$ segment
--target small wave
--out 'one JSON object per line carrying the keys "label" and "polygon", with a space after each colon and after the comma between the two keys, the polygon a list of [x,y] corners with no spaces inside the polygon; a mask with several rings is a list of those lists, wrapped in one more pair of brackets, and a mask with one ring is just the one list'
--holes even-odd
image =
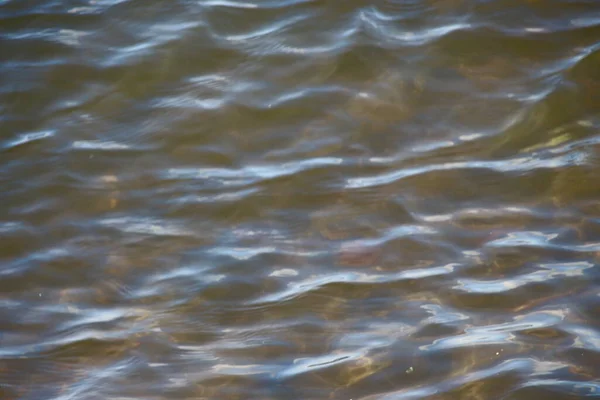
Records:
{"label": "small wave", "polygon": [[395,24],[386,21],[387,17],[373,10],[365,10],[358,13],[357,17],[358,24],[364,25],[366,30],[374,35],[379,39],[398,45],[407,46],[422,46],[455,31],[468,30],[474,27],[472,24],[467,22],[455,22],[451,24],[444,25],[442,24],[420,30],[409,29],[403,30],[398,29]]}
{"label": "small wave", "polygon": [[242,186],[257,182],[265,181],[287,176],[291,176],[301,172],[307,171],[312,169],[339,165],[343,163],[342,159],[331,157],[321,157],[282,164],[264,165],[250,165],[238,170],[221,168],[172,168],[161,174],[167,179],[183,179],[187,180],[200,179],[206,179],[213,180],[224,186]]}
{"label": "small wave", "polygon": [[75,7],[70,8],[67,12],[73,14],[99,14],[107,11],[111,7],[119,4],[128,2],[130,0],[87,0],[83,2],[89,5],[82,5]]}
{"label": "small wave", "polygon": [[3,146],[6,149],[14,148],[28,143],[37,141],[54,136],[56,131],[50,130],[45,130],[43,131],[33,132],[22,134],[17,138],[9,142]]}
{"label": "small wave", "polygon": [[294,365],[284,369],[283,371],[277,372],[276,379],[284,379],[289,377],[332,366],[346,362],[355,360],[361,357],[361,353],[355,354],[349,353],[347,354],[338,354],[321,356],[309,358],[298,359],[294,360]]}
{"label": "small wave", "polygon": [[388,184],[409,177],[426,174],[430,172],[451,170],[458,169],[488,169],[500,172],[526,172],[537,169],[552,169],[580,165],[584,165],[587,158],[586,154],[582,153],[570,153],[570,154],[554,157],[543,158],[523,157],[497,161],[478,161],[456,162],[418,167],[410,168],[373,177],[361,178],[348,178],[344,187],[350,189],[371,187]]}
{"label": "small wave", "polygon": [[112,228],[115,228],[126,233],[133,233],[146,235],[167,236],[193,236],[193,232],[176,223],[166,221],[155,218],[120,217],[118,218],[107,218],[99,221],[100,225]]}
{"label": "small wave", "polygon": [[89,150],[128,150],[133,148],[126,144],[112,141],[92,140],[79,140],[72,143],[72,148],[76,149]]}
{"label": "small wave", "polygon": [[206,7],[217,7],[247,9],[268,9],[273,8],[275,9],[284,8],[300,4],[310,3],[315,0],[278,0],[272,1],[258,0],[253,2],[241,1],[215,0],[208,0],[206,1],[202,1],[202,5]]}
{"label": "small wave", "polygon": [[293,25],[310,17],[309,15],[299,15],[292,18],[284,19],[280,21],[276,21],[266,26],[262,26],[257,30],[241,34],[233,35],[221,35],[221,38],[229,42],[247,42],[255,40],[263,39],[263,37],[273,34],[277,34],[279,35],[284,33],[287,27]]}
{"label": "small wave", "polygon": [[348,272],[332,273],[318,276],[314,276],[302,281],[289,283],[287,288],[283,291],[263,296],[257,299],[253,300],[251,304],[275,303],[284,301],[288,301],[296,297],[319,289],[329,284],[342,283],[361,284],[384,283],[390,283],[407,280],[420,279],[436,276],[451,274],[458,264],[449,264],[442,266],[411,269],[392,274],[373,274],[357,272]]}

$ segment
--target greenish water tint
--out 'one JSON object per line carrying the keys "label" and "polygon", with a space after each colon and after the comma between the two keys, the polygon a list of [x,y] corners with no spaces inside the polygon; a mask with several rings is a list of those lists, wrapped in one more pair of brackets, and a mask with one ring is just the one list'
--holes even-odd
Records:
{"label": "greenish water tint", "polygon": [[0,399],[373,400],[575,399],[600,397],[600,3],[595,0],[346,0],[168,0],[3,0],[0,9]]}

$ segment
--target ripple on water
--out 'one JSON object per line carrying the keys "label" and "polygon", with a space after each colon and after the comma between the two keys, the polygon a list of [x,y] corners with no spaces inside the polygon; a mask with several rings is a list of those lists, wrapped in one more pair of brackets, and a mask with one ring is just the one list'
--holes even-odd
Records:
{"label": "ripple on water", "polygon": [[0,0],[0,35],[4,56],[0,62],[0,150],[4,158],[0,166],[0,397],[10,399],[333,399],[390,400],[395,399],[596,398],[600,390],[599,296],[600,220],[598,173],[600,64],[597,39],[599,10],[592,1],[571,2],[430,0],[392,1],[238,0],[175,1],[89,0],[65,2]]}

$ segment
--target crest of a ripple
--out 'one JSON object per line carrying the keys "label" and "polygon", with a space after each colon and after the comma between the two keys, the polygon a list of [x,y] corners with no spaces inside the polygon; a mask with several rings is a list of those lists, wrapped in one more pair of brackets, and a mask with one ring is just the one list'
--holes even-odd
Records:
{"label": "crest of a ripple", "polygon": [[537,217],[542,219],[548,217],[538,210],[519,205],[499,205],[493,208],[481,207],[465,208],[457,210],[453,213],[443,214],[419,215],[419,219],[425,222],[434,224],[437,222],[451,222],[467,229],[491,229],[495,227],[502,229],[515,226],[521,227],[523,222],[531,218]]}
{"label": "crest of a ripple", "polygon": [[600,332],[593,328],[588,326],[576,324],[570,324],[563,327],[565,330],[570,333],[574,336],[574,341],[573,346],[577,348],[584,349],[588,349],[600,354]]}
{"label": "crest of a ripple", "polygon": [[251,9],[257,8],[260,6],[255,2],[234,1],[220,0],[210,0],[206,1],[202,1],[202,5],[208,7],[225,7],[230,8]]}
{"label": "crest of a ripple", "polygon": [[224,107],[229,102],[225,99],[212,98],[200,98],[192,94],[187,94],[183,95],[179,95],[170,97],[164,97],[154,102],[154,107],[165,109],[173,109],[177,110],[184,109],[211,110],[218,110]]}
{"label": "crest of a ripple", "polygon": [[600,384],[592,381],[556,379],[548,378],[550,379],[532,379],[527,381],[520,385],[520,389],[545,389],[551,393],[562,393],[574,395],[577,398],[589,397],[590,398],[597,398],[600,394]]}
{"label": "crest of a ripple", "polygon": [[342,283],[370,284],[375,283],[387,283],[399,281],[418,279],[422,279],[436,276],[447,275],[452,273],[457,264],[450,264],[442,266],[421,268],[405,270],[397,273],[385,274],[374,274],[359,272],[343,272],[324,274],[309,277],[299,282],[289,282],[286,289],[280,292],[274,293],[259,297],[251,302],[251,304],[256,304],[286,301],[302,294],[317,290],[329,284]]}
{"label": "crest of a ripple", "polygon": [[406,168],[372,177],[350,178],[346,179],[345,187],[349,189],[373,187],[392,183],[410,177],[426,174],[432,172],[439,171],[467,169],[485,169],[500,172],[528,172],[539,169],[557,169],[563,167],[570,167],[578,165],[584,165],[587,158],[587,154],[581,153],[570,153],[570,154],[553,157],[538,158],[534,157],[521,157],[496,161],[476,161],[454,162]]}
{"label": "crest of a ripple", "polygon": [[255,175],[245,170],[237,170],[225,168],[218,168],[210,167],[202,168],[180,167],[165,169],[159,173],[160,177],[164,179],[183,180],[183,181],[194,180],[211,180],[222,186],[243,186],[251,183],[254,181]]}
{"label": "crest of a ripple", "polygon": [[[209,272],[213,269],[209,265],[197,264],[191,265],[184,265],[161,272],[155,274],[148,278],[145,285],[153,285],[183,281],[186,281],[186,285],[191,283],[202,282],[211,282],[224,278],[224,275],[214,275]],[[140,292],[144,291],[144,288],[140,288]]]}
{"label": "crest of a ripple", "polygon": [[157,47],[162,44],[156,40],[153,41],[147,41],[141,42],[127,46],[122,46],[113,51],[113,53],[102,61],[103,67],[130,65],[132,66],[141,61],[145,58],[143,57],[148,57],[154,54]]}
{"label": "crest of a ripple", "polygon": [[420,306],[425,310],[432,315],[426,319],[422,323],[422,325],[433,324],[445,324],[454,323],[460,321],[466,321],[470,319],[469,315],[460,312],[452,309],[448,307],[437,304],[428,304]]}
{"label": "crest of a ripple", "polygon": [[29,344],[19,346],[0,349],[0,356],[8,358],[15,357],[21,357],[29,355],[34,356],[42,352],[47,352],[60,353],[63,351],[68,351],[68,346],[80,344],[86,341],[96,341],[109,343],[113,341],[116,343],[126,339],[131,332],[123,331],[108,331],[97,329],[93,329],[89,328],[80,328],[66,334],[59,335],[55,337]]}
{"label": "crest of a ripple", "polygon": [[558,238],[559,234],[557,233],[547,233],[536,231],[523,231],[521,232],[513,232],[508,234],[504,237],[487,242],[485,246],[494,247],[520,247],[522,246],[529,247],[553,248],[559,245],[553,243],[553,240]]}
{"label": "crest of a ripple", "polygon": [[280,368],[277,366],[273,366],[257,364],[249,364],[245,365],[235,364],[217,364],[212,367],[211,370],[214,373],[224,375],[260,375],[273,373]]}
{"label": "crest of a ripple", "polygon": [[550,263],[537,265],[539,269],[527,274],[521,274],[511,278],[507,277],[501,279],[493,280],[459,279],[457,284],[453,288],[469,293],[504,293],[532,283],[549,282],[555,281],[558,279],[564,280],[564,278],[585,277],[585,271],[594,267],[593,263],[582,261],[584,262],[556,263]]}
{"label": "crest of a ripple", "polygon": [[412,46],[421,46],[426,44],[455,31],[471,29],[472,25],[466,22],[455,21],[450,24],[425,28],[421,30],[409,29],[401,30],[397,28],[397,23],[391,23],[387,21],[385,16],[373,9],[359,12],[357,18],[358,23],[364,26],[367,31],[371,33],[378,39],[389,42],[395,45]]}
{"label": "crest of a ripple", "polygon": [[283,42],[281,38],[277,39],[268,37],[250,46],[242,46],[242,43],[238,44],[239,49],[245,51],[249,56],[260,57],[284,55],[307,56],[312,56],[327,55],[339,53],[343,49],[350,43],[345,34],[343,36],[316,44],[312,43],[300,43],[296,44]]}
{"label": "crest of a ripple", "polygon": [[[299,103],[305,103],[313,101],[316,103],[320,103],[324,102],[324,97],[329,96],[333,97],[343,91],[340,87],[334,86],[326,86],[322,85],[313,87],[307,86],[300,86],[283,93],[254,93],[247,95],[248,99],[244,100],[244,104],[261,109],[275,109],[289,107],[293,107]],[[298,75],[292,71],[290,75]]]}
{"label": "crest of a ripple", "polygon": [[353,329],[349,329],[339,332],[334,342],[335,348],[367,352],[372,352],[377,349],[392,349],[393,346],[417,331],[418,326],[414,324],[405,323],[395,322],[369,322],[359,323],[360,327]]}
{"label": "crest of a ripple", "polygon": [[[563,57],[559,57],[549,60],[535,69],[531,68],[528,71],[531,77],[539,79],[545,77],[552,77],[564,71],[567,71],[578,64],[578,63],[586,58],[592,50],[589,48],[585,47],[582,49],[577,49],[573,51],[574,52]],[[559,80],[552,80],[548,82],[554,84],[549,85],[548,89],[554,89]],[[546,95],[551,93],[546,91]],[[539,98],[540,101],[545,96]]]}
{"label": "crest of a ripple", "polygon": [[341,165],[344,159],[332,157],[315,158],[288,162],[287,163],[267,165],[250,165],[246,166],[241,169],[215,168],[171,168],[161,174],[167,179],[212,179],[226,186],[237,186],[287,176],[292,176],[303,171],[321,167]]}
{"label": "crest of a ripple", "polygon": [[68,384],[64,384],[59,394],[52,399],[57,400],[72,400],[80,398],[94,398],[99,395],[105,398],[118,399],[132,399],[137,397],[128,397],[123,393],[119,393],[119,396],[112,396],[108,393],[113,385],[125,376],[139,370],[143,363],[141,359],[134,356],[124,357],[111,363],[107,363],[98,365],[86,366],[85,373],[80,374],[76,379],[69,379]]}
{"label": "crest of a ripple", "polygon": [[264,0],[246,1],[240,0],[236,1],[230,0],[206,0],[201,3],[203,6],[216,8],[221,7],[227,8],[252,9],[258,9],[265,8],[263,9],[276,8],[286,8],[294,5],[313,2],[315,0]]}
{"label": "crest of a ripple", "polygon": [[95,140],[79,140],[72,143],[72,148],[76,149],[87,150],[128,150],[133,148],[130,145],[113,141]]}
{"label": "crest of a ripple", "polygon": [[23,221],[2,221],[0,224],[0,234],[7,234],[14,233],[22,231],[24,232],[33,233],[31,226]]}
{"label": "crest of a ripple", "polygon": [[537,312],[515,317],[513,321],[501,324],[478,326],[466,328],[464,334],[437,339],[430,344],[420,346],[420,350],[433,351],[446,350],[458,348],[465,348],[473,346],[488,345],[518,345],[519,341],[515,333],[526,330],[550,327],[560,324],[566,318],[566,312],[561,310],[555,310],[546,312]]}
{"label": "crest of a ripple", "polygon": [[186,79],[184,84],[177,86],[174,94],[153,98],[150,102],[149,106],[162,112],[167,112],[175,116],[184,117],[187,115],[186,111],[211,110],[218,110],[227,106],[232,99],[232,95],[243,93],[257,84],[241,79],[234,79],[228,74],[223,73],[221,74],[211,74],[195,76]]}
{"label": "crest of a ripple", "polygon": [[17,147],[29,143],[38,141],[54,136],[55,132],[54,130],[42,130],[44,131],[39,131],[20,134],[17,138],[9,141],[2,146],[4,149],[8,149]]}
{"label": "crest of a ripple", "polygon": [[359,16],[368,15],[376,20],[381,21],[390,22],[406,20],[409,21],[414,18],[418,19],[423,16],[429,10],[425,2],[407,1],[397,2],[389,1],[379,4],[361,9],[358,13]]}
{"label": "crest of a ripple", "polygon": [[259,193],[259,188],[250,188],[247,189],[225,193],[207,194],[192,194],[184,195],[168,200],[168,203],[175,204],[211,204],[233,202],[237,202],[249,197],[253,194]]}
{"label": "crest of a ripple", "polygon": [[240,260],[248,260],[259,255],[264,254],[269,254],[278,252],[277,248],[273,246],[254,246],[252,247],[214,247],[209,250],[209,253],[217,255],[223,255],[231,257]]}
{"label": "crest of a ripple", "polygon": [[261,26],[255,30],[238,34],[229,34],[231,35],[223,34],[219,35],[220,38],[228,42],[242,42],[248,45],[254,41],[260,40],[265,36],[276,34],[281,34],[285,32],[286,28],[310,17],[310,14],[300,14],[285,19],[281,18],[276,21],[269,24]]}
{"label": "crest of a ripple", "polygon": [[171,222],[155,218],[145,217],[118,217],[116,218],[106,218],[99,221],[100,224],[107,227],[114,228],[126,233],[134,233],[146,235],[167,236],[192,236],[195,234],[190,230],[186,229],[183,225],[175,222]]}
{"label": "crest of a ripple", "polygon": [[143,310],[137,310],[126,308],[113,308],[109,309],[95,308],[82,308],[71,306],[66,306],[73,316],[71,320],[64,323],[62,327],[62,330],[74,332],[74,329],[81,329],[94,324],[101,324],[109,322],[112,322],[116,324],[123,320],[132,320],[138,318],[145,318],[150,313]]}
{"label": "crest of a ripple", "polygon": [[177,39],[183,36],[187,30],[191,30],[201,25],[203,23],[197,20],[187,21],[183,21],[178,19],[178,20],[163,22],[152,25],[148,30],[142,30],[141,35],[147,39],[152,40],[157,45]]}
{"label": "crest of a ripple", "polygon": [[549,14],[544,16],[544,18],[535,17],[517,21],[513,18],[505,18],[501,20],[491,21],[488,24],[498,30],[503,32],[521,36],[524,31],[536,34],[545,33],[549,35],[556,34],[562,34],[564,38],[566,32],[575,32],[583,28],[589,28],[598,26],[600,19],[600,15],[595,10],[583,8],[579,10],[574,9],[570,10],[563,8],[555,15]]}
{"label": "crest of a ripple", "polygon": [[53,39],[65,45],[77,48],[80,47],[84,47],[85,43],[81,40],[92,34],[91,32],[87,31],[67,29],[60,29],[53,35]]}
{"label": "crest of a ripple", "polygon": [[70,9],[69,12],[78,13],[82,11],[89,11],[100,12],[104,11],[112,6],[116,5],[130,1],[131,0],[84,0],[81,5]]}
{"label": "crest of a ripple", "polygon": [[288,268],[283,268],[275,270],[268,275],[271,277],[283,278],[290,277],[294,277],[299,275],[299,273],[296,269]]}
{"label": "crest of a ripple", "polygon": [[305,358],[301,358],[294,360],[293,365],[282,370],[274,376],[278,379],[283,379],[297,375],[344,363],[344,362],[359,359],[363,354],[359,352],[349,352],[347,353],[342,353],[311,357]]}
{"label": "crest of a ripple", "polygon": [[254,245],[264,243],[274,244],[285,243],[288,241],[288,236],[290,231],[290,227],[286,225],[269,223],[265,224],[260,222],[256,222],[252,223],[243,223],[236,226],[226,232],[223,237],[223,242],[232,246],[241,245]]}

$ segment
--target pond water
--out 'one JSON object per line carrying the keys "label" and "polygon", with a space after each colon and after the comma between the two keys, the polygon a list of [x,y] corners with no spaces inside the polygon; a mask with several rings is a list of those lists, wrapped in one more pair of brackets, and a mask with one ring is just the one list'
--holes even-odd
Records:
{"label": "pond water", "polygon": [[10,400],[200,399],[233,400],[577,399],[600,397],[600,4],[594,0],[1,0],[0,11],[0,398]]}

